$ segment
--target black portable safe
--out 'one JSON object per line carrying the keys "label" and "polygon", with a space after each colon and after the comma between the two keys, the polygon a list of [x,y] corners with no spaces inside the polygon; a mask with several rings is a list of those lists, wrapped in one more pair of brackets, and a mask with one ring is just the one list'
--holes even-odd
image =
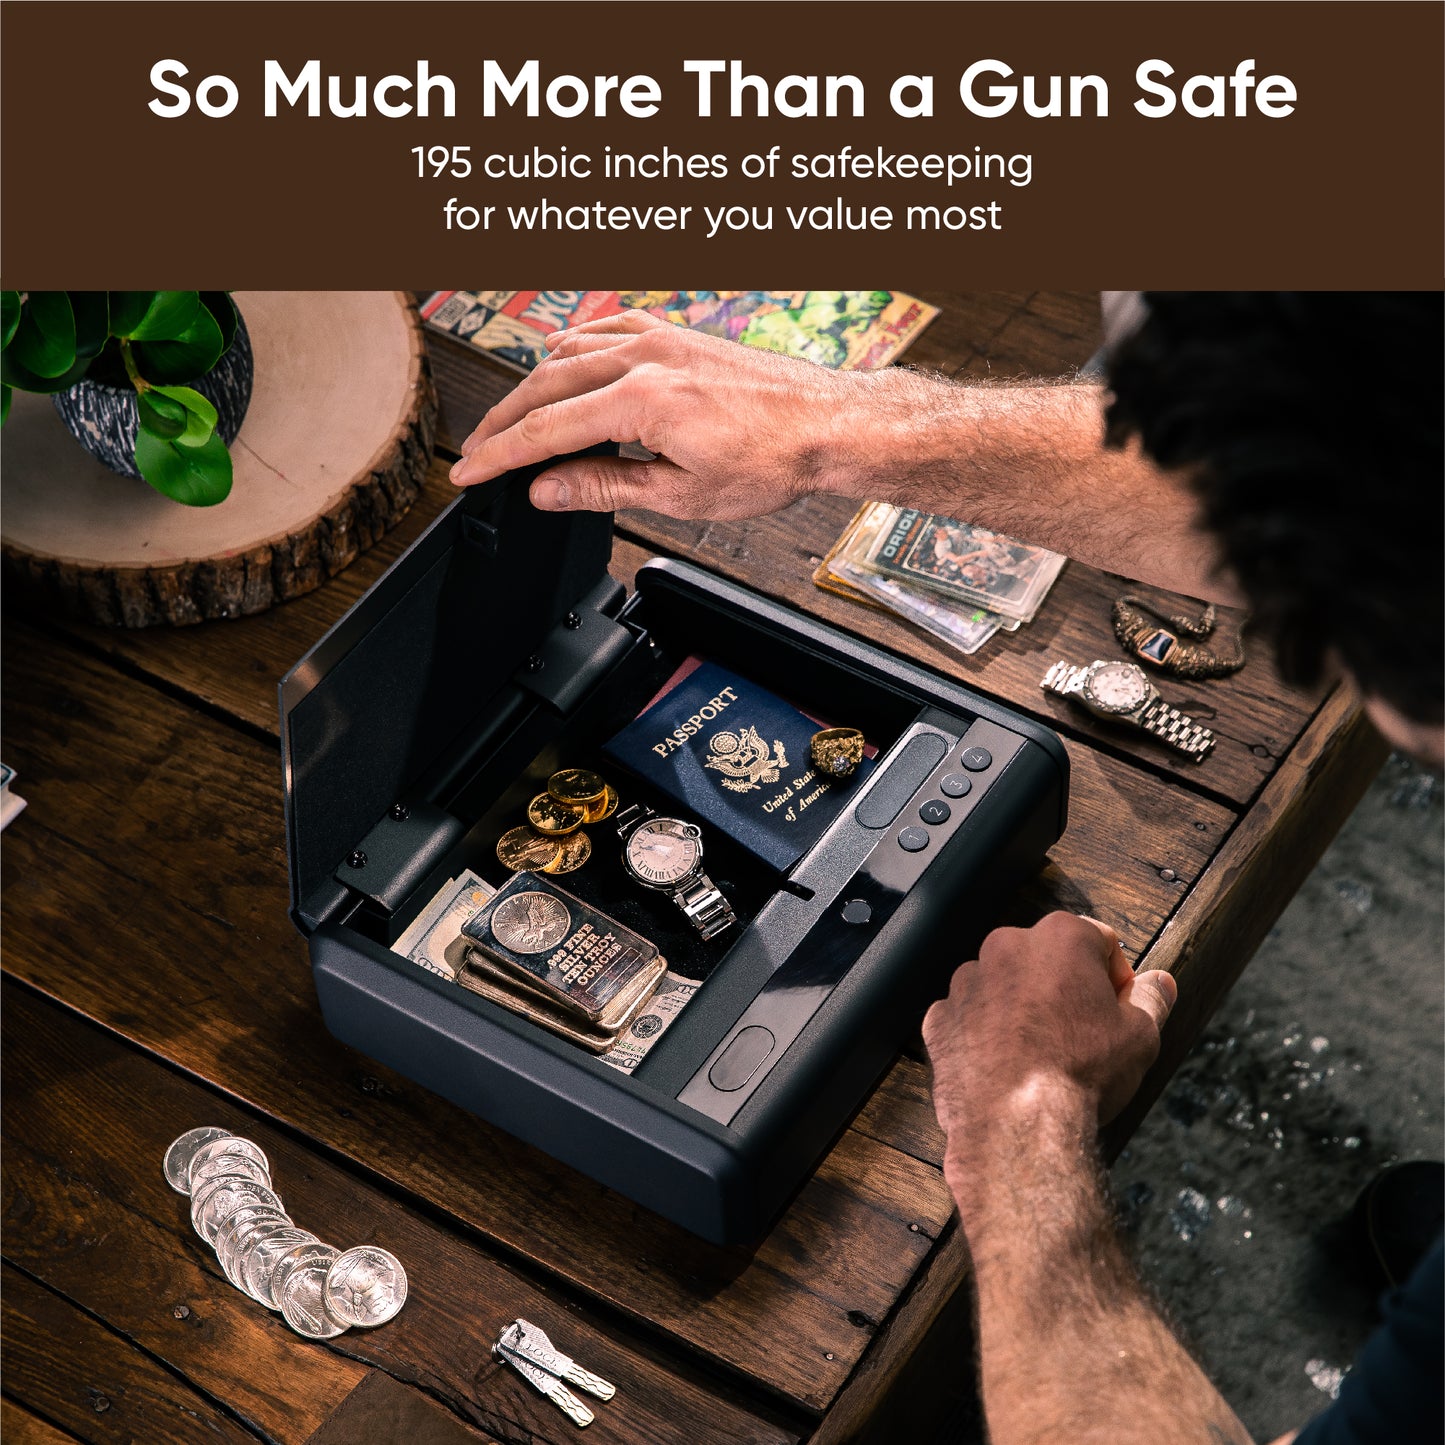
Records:
{"label": "black portable safe", "polygon": [[[526,498],[533,469],[464,492],[280,683],[292,919],[307,937],[322,1015],[336,1037],[714,1243],[752,1243],[761,1236],[859,1105],[955,966],[976,947],[1010,888],[1036,868],[1065,826],[1068,766],[1063,746],[1048,730],[945,678],[682,561],[648,562],[631,597],[609,575],[611,516],[539,513]],[[635,716],[686,656],[712,658],[815,716],[863,729],[880,753],[849,805],[785,877],[708,830],[705,865],[739,915],[735,927],[704,944],[669,898],[628,884],[612,824],[593,827],[593,861],[557,882],[658,943],[675,972],[707,980],[632,1075],[389,950],[437,889],[467,866],[495,885],[506,880],[493,848],[557,766],[594,766],[630,800],[678,810],[599,760],[600,744]]]}

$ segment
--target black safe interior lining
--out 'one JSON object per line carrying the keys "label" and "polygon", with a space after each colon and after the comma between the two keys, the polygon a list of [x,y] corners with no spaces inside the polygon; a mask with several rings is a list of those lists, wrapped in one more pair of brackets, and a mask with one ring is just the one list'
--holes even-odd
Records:
{"label": "black safe interior lining", "polygon": [[[860,726],[882,753],[914,718],[917,702],[875,687],[848,686],[840,697],[837,665],[758,637],[751,628],[711,612],[692,616],[686,599],[668,598],[665,612],[639,599],[627,616],[640,633],[637,647],[578,711],[552,737],[543,715],[536,716],[537,748],[520,774],[512,767],[501,777],[484,764],[446,805],[469,828],[454,856],[451,873],[467,867],[497,885],[506,877],[495,855],[496,840],[507,830],[526,822],[526,806],[559,767],[586,767],[598,772],[618,789],[622,807],[638,801],[665,815],[677,814],[677,803],[601,754],[601,745],[636,716],[689,655],[698,654],[759,682],[804,711],[838,725]],[[733,906],[739,925],[705,943],[668,895],[641,888],[624,869],[614,819],[587,827],[593,854],[584,866],[555,880],[561,887],[657,944],[674,973],[704,981],[722,960],[742,929],[786,882],[784,876],[743,849],[716,828],[704,825],[704,868]],[[405,914],[414,917],[432,895],[427,887],[411,900]],[[390,932],[394,936],[406,924],[393,921]]]}

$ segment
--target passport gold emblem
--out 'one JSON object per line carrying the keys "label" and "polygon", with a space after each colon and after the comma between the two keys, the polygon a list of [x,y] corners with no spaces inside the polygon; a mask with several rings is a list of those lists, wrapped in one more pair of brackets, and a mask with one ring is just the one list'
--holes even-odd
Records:
{"label": "passport gold emblem", "polygon": [[764,784],[777,782],[788,763],[783,743],[776,739],[771,749],[754,726],[749,725],[737,732],[725,731],[715,734],[709,741],[710,751],[705,762],[705,767],[724,773],[721,787],[736,792],[754,791]]}

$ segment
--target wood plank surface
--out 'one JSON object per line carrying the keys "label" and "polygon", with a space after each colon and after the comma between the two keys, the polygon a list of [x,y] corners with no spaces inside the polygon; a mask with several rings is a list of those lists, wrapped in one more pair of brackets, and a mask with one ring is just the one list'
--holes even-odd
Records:
{"label": "wood plank surface", "polygon": [[[717,1439],[784,1445],[798,1434],[737,1404],[730,1390],[656,1361],[613,1324],[589,1316],[567,1297],[543,1288],[403,1202],[54,1004],[7,982],[4,989],[4,1042],[11,1093],[5,1113],[4,1191],[7,1257],[229,1409],[255,1433],[286,1445],[305,1441],[374,1369],[445,1404],[453,1415],[508,1445],[568,1441],[572,1426],[513,1371],[490,1358],[491,1343],[514,1317],[528,1318],[617,1386],[626,1408],[599,1412],[589,1439],[667,1445],[678,1409],[696,1416]],[[325,1343],[301,1340],[280,1319],[228,1284],[212,1253],[190,1228],[189,1201],[169,1188],[159,1166],[171,1139],[198,1124],[218,1124],[257,1141],[270,1161],[273,1184],[295,1222],[340,1248],[373,1242],[395,1253],[409,1271],[409,1302],[397,1318],[377,1330],[354,1330]],[[124,1251],[124,1269],[107,1264]]]}
{"label": "wood plank surface", "polygon": [[39,1413],[81,1440],[102,1445],[254,1445],[265,1440],[229,1416],[225,1410],[58,1295],[7,1264],[0,1271],[0,1328],[5,1341],[5,1387]]}
{"label": "wood plank surface", "polygon": [[54,1426],[28,1410],[7,1396],[0,1399],[0,1438],[8,1445],[70,1445],[77,1437]]}
{"label": "wood plank surface", "polygon": [[1279,915],[1359,801],[1389,754],[1388,746],[1360,711],[1352,688],[1341,685],[1332,692],[1310,730],[1277,770],[1254,807],[1245,815],[1149,951],[1145,966],[1169,970],[1179,982],[1179,997],[1163,1035],[1160,1057],[1127,1107],[1104,1136],[1110,1158],[1134,1130],[1173,1075]]}
{"label": "wood plank surface", "polygon": [[430,1397],[408,1388],[381,1370],[373,1370],[309,1439],[306,1445],[375,1445],[379,1442],[403,1442],[407,1445],[487,1445],[488,1438],[460,1421]]}

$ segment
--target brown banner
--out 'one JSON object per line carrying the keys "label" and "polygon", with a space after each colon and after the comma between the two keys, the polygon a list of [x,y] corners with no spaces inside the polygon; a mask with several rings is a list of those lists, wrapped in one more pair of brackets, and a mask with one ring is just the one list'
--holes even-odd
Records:
{"label": "brown banner", "polygon": [[3,272],[7,286],[389,287],[398,284],[627,287],[870,286],[1439,286],[1442,272],[1442,6],[1410,3],[779,3],[611,4],[9,3],[2,7]]}

